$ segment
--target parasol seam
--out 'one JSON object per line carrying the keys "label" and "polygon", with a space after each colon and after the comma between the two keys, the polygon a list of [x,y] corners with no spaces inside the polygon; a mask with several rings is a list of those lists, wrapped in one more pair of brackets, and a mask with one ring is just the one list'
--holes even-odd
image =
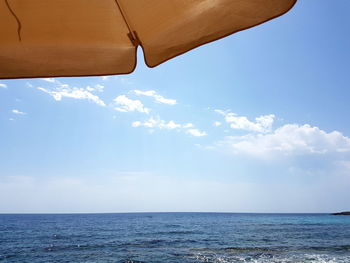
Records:
{"label": "parasol seam", "polygon": [[125,12],[123,10],[121,5],[118,0],[115,0],[116,3],[124,21],[129,31],[129,33],[127,34],[131,41],[134,46],[138,46],[141,43],[137,35],[136,31],[133,30],[130,24],[127,19]]}
{"label": "parasol seam", "polygon": [[22,27],[21,23],[19,19],[12,8],[11,7],[8,1],[9,0],[5,0],[6,5],[9,11],[16,20],[17,22],[18,27],[17,28],[17,32],[19,41],[21,42],[21,31]]}

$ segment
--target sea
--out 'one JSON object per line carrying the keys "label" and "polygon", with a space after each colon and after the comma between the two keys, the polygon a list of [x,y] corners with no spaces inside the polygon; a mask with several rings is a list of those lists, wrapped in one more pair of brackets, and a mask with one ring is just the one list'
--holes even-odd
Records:
{"label": "sea", "polygon": [[183,263],[212,262],[289,263],[303,262],[314,263],[350,263],[350,216],[334,216],[326,214],[250,214],[228,213],[118,213],[114,214],[0,214],[0,262],[28,262],[32,263],[47,262],[100,262],[135,263],[147,262],[152,263],[160,262]]}

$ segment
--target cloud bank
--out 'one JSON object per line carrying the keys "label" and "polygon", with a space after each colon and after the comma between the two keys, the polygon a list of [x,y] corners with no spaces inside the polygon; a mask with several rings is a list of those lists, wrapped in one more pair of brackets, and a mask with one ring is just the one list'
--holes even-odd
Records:
{"label": "cloud bank", "polygon": [[317,127],[313,127],[307,124],[303,125],[291,124],[287,124],[267,134],[250,134],[243,136],[227,136],[224,140],[219,142],[217,145],[228,147],[236,154],[245,154],[261,158],[276,157],[284,156],[317,154],[317,155],[350,153],[350,139],[337,131],[330,132],[328,133]]}

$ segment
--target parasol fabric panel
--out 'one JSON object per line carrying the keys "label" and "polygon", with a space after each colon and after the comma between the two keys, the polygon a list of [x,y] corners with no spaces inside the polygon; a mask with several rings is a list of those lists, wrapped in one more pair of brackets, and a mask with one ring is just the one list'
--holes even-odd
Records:
{"label": "parasol fabric panel", "polygon": [[0,0],[0,78],[71,76],[106,75],[113,74],[125,74],[133,71],[136,64],[136,45],[142,45],[146,63],[149,67],[154,67],[167,60],[201,45],[262,23],[285,13],[295,4],[296,0]]}
{"label": "parasol fabric panel", "polygon": [[21,28],[18,35],[18,25],[15,18],[10,11],[5,1],[0,0],[0,77],[6,78],[53,76],[72,76],[129,73],[133,71],[136,63],[136,50],[127,35],[129,31],[118,9],[114,0],[8,0],[9,6],[19,20]]}
{"label": "parasol fabric panel", "polygon": [[234,33],[257,25],[279,16],[287,12],[295,4],[296,0],[172,0],[119,0],[124,9],[132,29],[136,31],[142,45],[147,66],[154,67],[171,58],[204,44],[224,37]]}

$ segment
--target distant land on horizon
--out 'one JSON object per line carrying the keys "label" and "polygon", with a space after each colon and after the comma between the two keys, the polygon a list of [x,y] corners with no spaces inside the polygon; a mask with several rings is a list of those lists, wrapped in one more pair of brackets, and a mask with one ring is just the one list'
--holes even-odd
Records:
{"label": "distant land on horizon", "polygon": [[331,214],[333,215],[350,215],[350,211],[345,211],[347,212],[341,212]]}

